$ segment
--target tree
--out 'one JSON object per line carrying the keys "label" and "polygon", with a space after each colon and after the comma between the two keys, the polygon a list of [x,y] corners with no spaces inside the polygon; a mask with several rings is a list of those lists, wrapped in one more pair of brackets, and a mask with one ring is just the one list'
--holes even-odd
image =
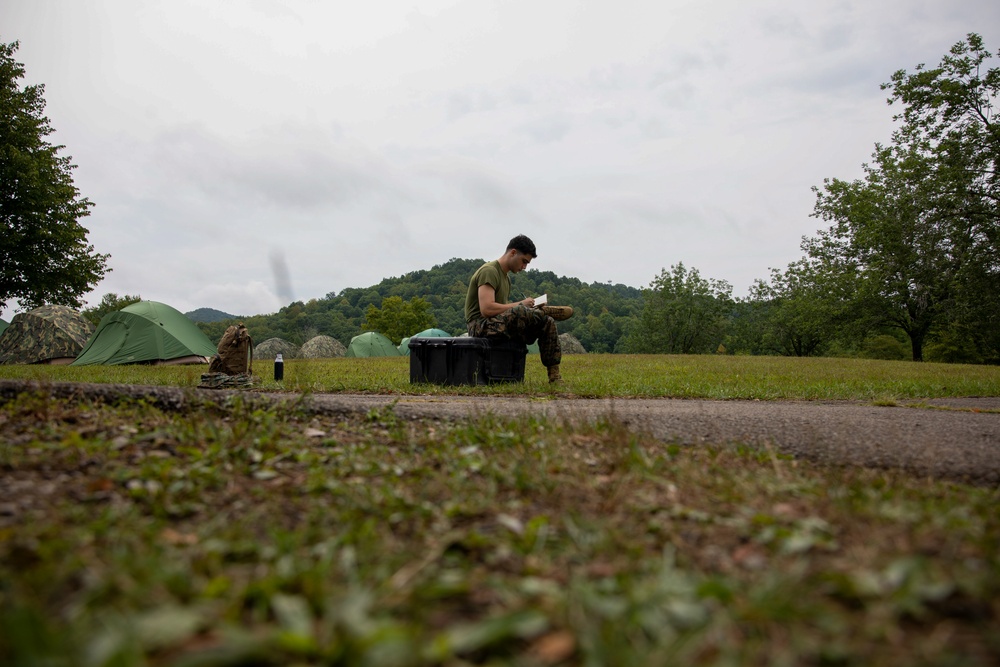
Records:
{"label": "tree", "polygon": [[395,344],[400,344],[402,338],[435,326],[435,320],[430,311],[430,303],[420,297],[413,297],[406,303],[398,296],[390,296],[382,299],[382,307],[378,308],[372,304],[368,307],[363,328],[367,330],[376,331],[386,336]]}
{"label": "tree", "polygon": [[726,281],[702,279],[697,269],[687,270],[681,262],[668,271],[664,269],[644,293],[644,307],[638,321],[630,333],[625,347],[628,352],[677,354],[714,353],[723,339],[728,313],[733,304],[731,296],[732,288]]}
{"label": "tree", "polygon": [[877,146],[874,165],[865,165],[866,179],[849,183],[835,179],[826,182],[823,191],[817,191],[816,215],[834,224],[814,239],[805,243],[806,253],[846,281],[854,283],[853,299],[863,317],[901,330],[910,338],[913,360],[922,360],[922,350],[927,335],[935,321],[950,302],[956,266],[949,260],[946,229],[936,218],[933,208],[932,162],[916,147]]}
{"label": "tree", "polygon": [[920,65],[912,75],[900,69],[883,88],[893,91],[889,103],[900,102],[905,106],[896,118],[904,121],[907,128],[926,137],[941,165],[944,199],[950,213],[967,221],[956,250],[968,256],[956,270],[953,286],[953,301],[945,316],[935,322],[930,332],[936,348],[967,349],[971,343],[979,357],[996,362],[1000,352],[1000,210],[1000,130],[995,114],[1000,88],[1000,67],[986,68],[991,56],[979,35],[971,33],[945,55],[939,67],[929,70]]}
{"label": "tree", "polygon": [[54,146],[45,139],[54,131],[44,114],[44,85],[19,87],[25,72],[23,65],[12,59],[20,43],[8,44],[0,43],[0,231],[0,257],[0,310],[14,297],[24,309],[51,303],[80,308],[81,298],[110,270],[106,266],[109,255],[95,253],[93,246],[87,243],[88,230],[79,224],[80,219],[87,216],[93,204],[79,193],[73,182],[71,157],[58,155],[64,146]]}
{"label": "tree", "polygon": [[81,313],[84,317],[97,326],[103,317],[112,312],[116,312],[129,305],[141,301],[140,295],[124,295],[120,297],[115,293],[106,293],[98,305],[94,307],[84,309]]}
{"label": "tree", "polygon": [[865,179],[849,182],[827,179],[822,190],[815,188],[817,199],[814,216],[833,224],[816,238],[803,240],[803,248],[831,274],[853,284],[854,300],[861,314],[875,324],[896,327],[909,336],[913,360],[922,361],[924,345],[936,330],[952,329],[953,321],[984,309],[968,301],[979,297],[999,302],[994,290],[1000,270],[1000,232],[998,163],[1000,159],[1000,131],[992,115],[1000,87],[1000,69],[982,70],[989,56],[978,35],[972,34],[954,46],[937,69],[927,70],[920,64],[913,75],[899,70],[883,88],[892,90],[889,103],[901,102],[905,109],[894,118],[901,123],[888,146],[876,144],[873,163],[864,165]]}
{"label": "tree", "polygon": [[804,258],[789,264],[785,272],[771,268],[771,282],[759,280],[751,287],[748,301],[756,308],[743,310],[743,316],[749,316],[754,329],[756,349],[763,353],[777,353],[787,356],[808,356],[821,353],[843,328],[845,317],[851,306],[844,286],[837,283],[834,276],[823,275],[822,266],[817,262]]}
{"label": "tree", "polygon": [[995,212],[1000,194],[1000,174],[997,169],[1000,161],[1000,131],[994,113],[1000,88],[1000,68],[984,69],[985,63],[992,57],[978,34],[970,33],[965,40],[955,44],[936,69],[927,70],[921,63],[912,75],[901,69],[893,74],[889,83],[883,84],[882,90],[891,90],[889,105],[901,102],[905,108],[893,118],[904,121],[902,132],[925,137],[939,158],[954,169],[966,172],[965,177],[971,177],[971,195],[987,200],[978,203]]}

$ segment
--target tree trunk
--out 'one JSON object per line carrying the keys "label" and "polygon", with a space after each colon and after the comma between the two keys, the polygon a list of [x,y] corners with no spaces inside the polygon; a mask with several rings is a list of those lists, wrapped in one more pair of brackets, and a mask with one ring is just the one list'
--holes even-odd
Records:
{"label": "tree trunk", "polygon": [[910,336],[912,353],[912,361],[921,362],[923,361],[922,351],[924,334],[922,333],[910,332]]}

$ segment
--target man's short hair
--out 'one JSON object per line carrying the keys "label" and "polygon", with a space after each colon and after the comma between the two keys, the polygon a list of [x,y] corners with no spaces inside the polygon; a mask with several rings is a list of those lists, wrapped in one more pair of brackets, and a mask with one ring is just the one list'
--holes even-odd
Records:
{"label": "man's short hair", "polygon": [[536,258],[537,254],[535,246],[531,239],[524,235],[518,235],[511,239],[506,250],[514,249],[523,254],[531,255],[533,259]]}

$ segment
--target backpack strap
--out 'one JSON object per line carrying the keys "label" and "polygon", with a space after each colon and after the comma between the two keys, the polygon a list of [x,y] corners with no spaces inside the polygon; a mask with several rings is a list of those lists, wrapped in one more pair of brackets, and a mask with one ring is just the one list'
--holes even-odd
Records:
{"label": "backpack strap", "polygon": [[250,335],[248,330],[245,330],[248,343],[248,374],[252,375],[253,371],[252,369],[253,351],[254,346],[252,337]]}

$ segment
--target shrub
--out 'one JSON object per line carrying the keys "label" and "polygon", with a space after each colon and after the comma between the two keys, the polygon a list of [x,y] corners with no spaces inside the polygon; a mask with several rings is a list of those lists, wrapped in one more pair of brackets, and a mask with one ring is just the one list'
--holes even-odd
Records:
{"label": "shrub", "polygon": [[910,358],[912,355],[910,350],[906,344],[891,335],[879,335],[864,341],[862,348],[861,356],[865,358],[888,360],[904,360]]}

